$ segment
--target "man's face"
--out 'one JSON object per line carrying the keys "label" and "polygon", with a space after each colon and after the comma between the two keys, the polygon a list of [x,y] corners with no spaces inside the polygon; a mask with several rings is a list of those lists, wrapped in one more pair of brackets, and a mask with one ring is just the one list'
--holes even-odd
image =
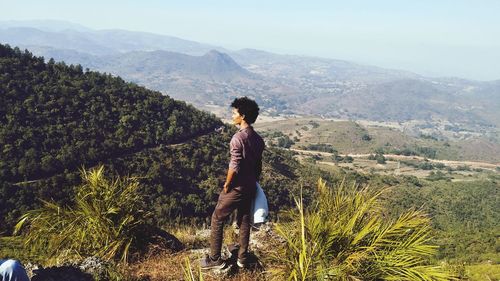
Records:
{"label": "man's face", "polygon": [[241,124],[243,120],[243,116],[241,115],[240,114],[236,108],[232,108],[232,118],[233,124],[237,125],[241,125]]}

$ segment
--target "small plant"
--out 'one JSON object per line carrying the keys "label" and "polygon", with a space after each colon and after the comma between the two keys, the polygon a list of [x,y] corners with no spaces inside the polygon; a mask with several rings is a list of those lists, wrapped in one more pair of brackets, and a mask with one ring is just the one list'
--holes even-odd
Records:
{"label": "small plant", "polygon": [[66,259],[79,259],[90,256],[95,256],[107,261],[116,260],[127,262],[132,254],[144,245],[145,231],[150,227],[145,223],[148,213],[143,212],[140,207],[142,199],[138,191],[140,182],[135,178],[118,178],[114,180],[109,180],[104,177],[104,165],[90,171],[82,171],[83,184],[78,187],[73,207],[63,207],[53,202],[43,201],[42,208],[30,211],[21,217],[15,228],[16,233],[23,232],[25,239],[25,245],[37,252],[47,252],[48,257]]}

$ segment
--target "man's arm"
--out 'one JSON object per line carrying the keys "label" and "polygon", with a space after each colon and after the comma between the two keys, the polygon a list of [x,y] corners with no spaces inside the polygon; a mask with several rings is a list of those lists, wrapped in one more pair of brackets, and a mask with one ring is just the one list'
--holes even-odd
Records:
{"label": "man's arm", "polygon": [[230,153],[231,157],[227,174],[226,181],[224,185],[224,192],[226,193],[230,191],[231,186],[230,186],[232,181],[237,173],[239,172],[241,161],[243,157],[242,152],[243,148],[240,140],[234,137],[231,139],[230,146]]}

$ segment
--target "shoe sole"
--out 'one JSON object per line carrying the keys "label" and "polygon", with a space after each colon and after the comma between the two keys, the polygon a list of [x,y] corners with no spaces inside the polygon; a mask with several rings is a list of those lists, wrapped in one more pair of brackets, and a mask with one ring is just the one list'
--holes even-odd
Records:
{"label": "shoe sole", "polygon": [[216,265],[208,267],[201,267],[202,270],[206,270],[219,269],[223,269],[226,265],[227,264],[223,263],[220,265]]}
{"label": "shoe sole", "polygon": [[237,266],[240,268],[246,268],[247,266],[246,265],[241,263],[238,261],[237,262]]}

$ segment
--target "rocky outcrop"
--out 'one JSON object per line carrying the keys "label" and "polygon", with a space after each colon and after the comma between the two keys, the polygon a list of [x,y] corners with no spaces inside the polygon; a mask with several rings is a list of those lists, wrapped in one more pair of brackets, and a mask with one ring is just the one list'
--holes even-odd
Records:
{"label": "rocky outcrop", "polygon": [[28,264],[25,266],[26,270],[32,281],[82,281],[105,280],[107,279],[108,271],[110,264],[96,257],[88,257],[80,263],[69,263],[58,266],[55,266],[44,268],[38,265]]}

